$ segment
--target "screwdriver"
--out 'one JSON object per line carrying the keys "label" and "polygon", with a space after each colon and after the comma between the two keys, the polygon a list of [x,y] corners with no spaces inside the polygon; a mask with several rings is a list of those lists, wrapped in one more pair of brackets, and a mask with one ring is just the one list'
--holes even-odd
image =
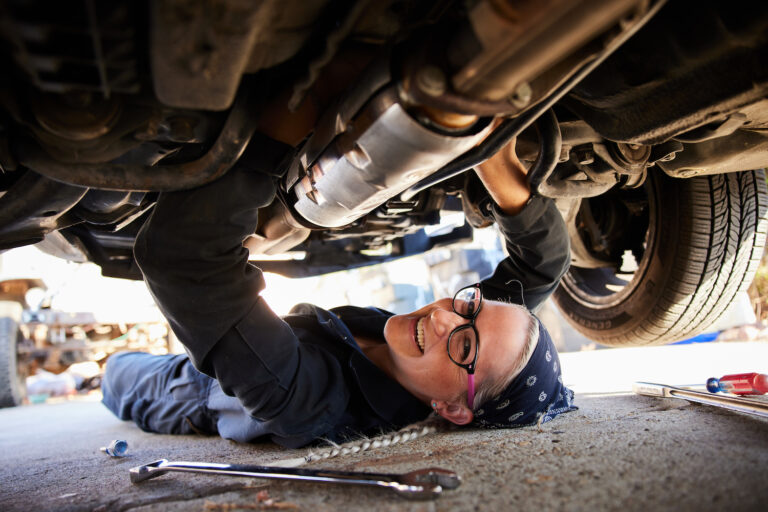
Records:
{"label": "screwdriver", "polygon": [[721,391],[739,395],[758,395],[768,393],[768,375],[757,373],[743,373],[741,374],[734,374],[726,375],[718,379],[713,377],[708,379],[706,384],[707,390],[713,393]]}

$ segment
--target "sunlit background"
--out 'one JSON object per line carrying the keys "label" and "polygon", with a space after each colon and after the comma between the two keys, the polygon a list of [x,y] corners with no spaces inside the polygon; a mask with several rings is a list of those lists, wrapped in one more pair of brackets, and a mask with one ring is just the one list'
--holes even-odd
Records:
{"label": "sunlit background", "polygon": [[[424,255],[404,258],[378,265],[307,278],[286,278],[276,274],[265,273],[267,288],[262,294],[277,314],[284,315],[297,303],[308,302],[327,308],[349,304],[378,306],[399,314],[417,308],[445,295],[452,295],[457,288],[481,280],[504,256],[495,228],[477,230],[473,242],[463,244],[459,247],[435,249]],[[143,282],[103,277],[95,264],[70,262],[47,255],[33,246],[27,246],[0,254],[0,280],[24,278],[38,278],[43,280],[48,290],[45,296],[38,294],[34,297],[49,300],[51,309],[72,312],[91,312],[99,321],[110,321],[115,319],[152,320],[162,318]]]}

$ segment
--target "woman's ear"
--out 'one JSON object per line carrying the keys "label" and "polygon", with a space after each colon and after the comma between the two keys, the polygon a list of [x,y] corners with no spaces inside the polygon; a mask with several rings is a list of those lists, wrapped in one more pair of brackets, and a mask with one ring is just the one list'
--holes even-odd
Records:
{"label": "woman's ear", "polygon": [[433,408],[437,414],[451,422],[458,425],[465,425],[471,423],[473,419],[473,411],[463,404],[432,400],[431,403],[434,404]]}

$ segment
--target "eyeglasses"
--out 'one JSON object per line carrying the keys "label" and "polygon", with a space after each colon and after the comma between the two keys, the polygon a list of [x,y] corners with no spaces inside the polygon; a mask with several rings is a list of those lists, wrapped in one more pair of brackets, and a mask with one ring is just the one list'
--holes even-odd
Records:
{"label": "eyeglasses", "polygon": [[464,324],[453,329],[448,337],[447,348],[449,357],[452,362],[468,372],[468,385],[467,400],[469,408],[473,407],[475,388],[474,377],[475,367],[479,350],[479,334],[475,326],[475,320],[482,307],[482,295],[479,283],[460,289],[455,295],[452,302],[453,311],[463,318],[469,320],[469,324]]}

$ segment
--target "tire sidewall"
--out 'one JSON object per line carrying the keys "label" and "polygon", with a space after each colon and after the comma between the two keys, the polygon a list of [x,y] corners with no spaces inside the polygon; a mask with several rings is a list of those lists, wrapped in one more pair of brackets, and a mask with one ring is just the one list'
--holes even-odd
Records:
{"label": "tire sidewall", "polygon": [[14,318],[3,316],[0,320],[0,357],[4,358],[0,365],[0,407],[13,407],[21,404],[26,396],[26,385],[24,376],[18,372],[18,356],[17,352],[20,335],[18,324]]}

